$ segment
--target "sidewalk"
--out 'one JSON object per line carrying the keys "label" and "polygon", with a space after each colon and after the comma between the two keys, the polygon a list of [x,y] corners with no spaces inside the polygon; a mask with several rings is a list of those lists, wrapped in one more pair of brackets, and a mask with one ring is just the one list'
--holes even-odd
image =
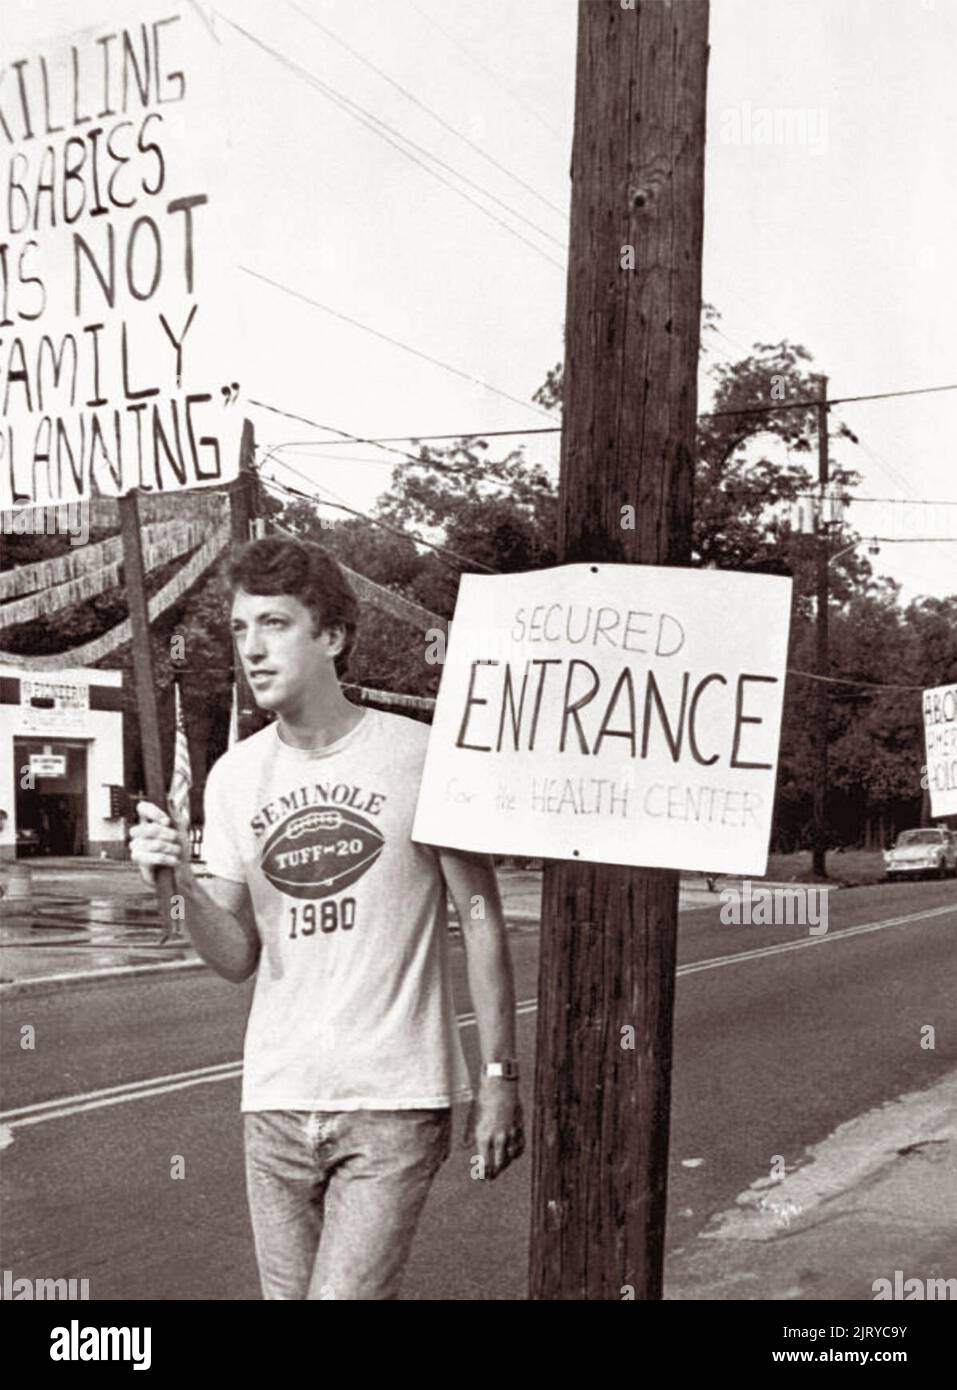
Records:
{"label": "sidewalk", "polygon": [[[45,858],[18,862],[31,870],[32,894],[30,901],[9,896],[9,864],[0,865],[0,887],[8,891],[0,900],[0,995],[61,987],[73,981],[137,975],[160,969],[203,968],[191,945],[180,937],[162,943],[154,896],[145,886],[135,865],[126,861],[91,859]],[[540,924],[542,871],[501,867],[498,876],[508,927],[515,932],[536,932]],[[702,875],[682,876],[678,909],[685,911],[718,905],[722,888],[732,888],[741,881],[718,878],[711,889]],[[205,867],[198,861],[194,866],[201,876]]]}
{"label": "sidewalk", "polygon": [[[74,982],[128,978],[160,970],[205,968],[190,943],[178,937],[162,944],[154,894],[145,886],[136,867],[127,861],[47,858],[25,861],[32,875],[31,900],[0,896],[0,994],[7,996],[59,988]],[[538,931],[540,910],[541,872],[505,869],[498,874],[509,929],[516,931]],[[0,887],[9,887],[8,865],[0,868]],[[201,876],[205,867],[199,862],[193,866]]]}
{"label": "sidewalk", "polygon": [[160,944],[161,931],[154,895],[147,890],[133,864],[112,861],[52,859],[28,862],[33,888],[30,900],[10,896],[9,865],[0,867],[0,887],[7,891],[0,899],[0,996],[45,991],[89,977],[133,976],[158,968],[196,968],[199,963],[192,948],[181,940]]}
{"label": "sidewalk", "polygon": [[671,1252],[667,1263],[665,1297],[680,1300],[810,1300],[957,1299],[957,1072],[951,1072],[925,1090],[909,1093],[843,1124],[807,1154],[801,1165],[776,1182],[764,1177],[738,1196],[736,1206],[715,1216],[696,1240]]}

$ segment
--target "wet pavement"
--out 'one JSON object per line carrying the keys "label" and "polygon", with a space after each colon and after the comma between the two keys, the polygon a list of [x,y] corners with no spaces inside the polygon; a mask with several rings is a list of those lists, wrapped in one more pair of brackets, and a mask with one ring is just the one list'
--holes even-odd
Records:
{"label": "wet pavement", "polygon": [[[198,961],[196,952],[182,934],[166,940],[153,893],[145,886],[134,864],[122,861],[49,859],[18,861],[17,869],[30,868],[31,890],[30,898],[14,896],[23,886],[14,884],[11,864],[0,865],[0,985],[100,971]],[[536,932],[540,924],[542,870],[499,867],[498,878],[509,929],[518,932]],[[719,897],[702,876],[682,877],[680,899],[682,911],[717,904]],[[193,868],[201,877],[205,871],[201,863]],[[459,930],[452,915],[452,931]]]}
{"label": "wet pavement", "polygon": [[31,902],[5,899],[0,904],[0,983],[59,974],[189,959],[196,955],[183,938],[163,941],[164,932],[153,895],[147,892],[118,896],[34,892]]}
{"label": "wet pavement", "polygon": [[[30,898],[12,896],[11,865],[0,866],[0,985],[98,971],[198,961],[196,952],[181,934],[165,940],[154,894],[146,888],[135,866],[127,862],[70,860],[26,861],[31,872]],[[502,870],[499,877],[510,927],[521,932],[538,930],[541,877],[540,871]],[[204,866],[194,864],[194,870],[202,877]]]}
{"label": "wet pavement", "polygon": [[165,925],[160,922],[155,896],[146,887],[132,864],[61,860],[38,864],[28,861],[33,888],[29,898],[12,896],[10,871],[0,874],[0,889],[6,890],[0,900],[0,983],[7,984],[26,979],[195,959],[195,951],[182,937],[164,940]]}

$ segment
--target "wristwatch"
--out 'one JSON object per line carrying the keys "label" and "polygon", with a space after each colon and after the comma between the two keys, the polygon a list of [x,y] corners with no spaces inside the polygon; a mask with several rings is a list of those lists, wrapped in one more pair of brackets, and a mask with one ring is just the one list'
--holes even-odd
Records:
{"label": "wristwatch", "polygon": [[507,1058],[484,1063],[482,1070],[483,1077],[496,1077],[508,1080],[519,1080],[519,1069],[517,1060],[513,1058]]}

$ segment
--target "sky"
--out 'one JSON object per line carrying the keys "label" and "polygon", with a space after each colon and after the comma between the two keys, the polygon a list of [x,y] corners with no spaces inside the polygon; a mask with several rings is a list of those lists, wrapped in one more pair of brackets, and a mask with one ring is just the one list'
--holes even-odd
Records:
{"label": "sky", "polygon": [[[216,235],[207,244],[243,322],[225,340],[224,381],[236,380],[269,472],[365,511],[388,482],[394,457],[372,446],[337,443],[325,426],[363,437],[532,429],[550,424],[530,398],[562,353],[577,7],[571,0],[222,0],[189,6],[197,31],[196,58],[216,88],[201,130],[212,163]],[[703,294],[723,315],[711,360],[743,356],[754,342],[786,339],[807,346],[837,397],[957,383],[957,208],[953,172],[957,143],[956,0],[711,0]],[[908,539],[884,544],[871,564],[901,582],[905,597],[957,593],[957,545],[926,540],[957,536],[957,391],[843,405],[838,412],[861,441],[834,443],[832,464],[859,470],[863,496],[907,500],[855,504],[849,520],[861,534]],[[8,0],[4,7],[4,63],[82,26],[139,23],[176,7],[111,0]],[[558,473],[557,437],[528,436],[527,457]],[[708,377],[701,374],[699,409],[709,404]],[[306,426],[275,411],[308,417]]]}

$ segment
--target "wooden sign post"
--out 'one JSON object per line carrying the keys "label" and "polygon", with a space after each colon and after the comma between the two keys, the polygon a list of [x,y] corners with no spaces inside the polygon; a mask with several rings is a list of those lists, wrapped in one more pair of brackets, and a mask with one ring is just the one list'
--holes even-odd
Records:
{"label": "wooden sign post", "polygon": [[[142,551],[137,492],[133,490],[118,499],[123,553],[123,566],[132,635],[132,658],[147,799],[165,810],[167,782],[164,771],[159,724]],[[160,913],[166,934],[171,931],[171,899],[175,891],[174,873],[171,868],[161,867],[156,870],[155,881]]]}
{"label": "wooden sign post", "polygon": [[[690,559],[700,323],[708,0],[638,0],[633,9],[607,0],[580,0],[559,511],[559,561],[687,565]],[[678,880],[676,871],[560,861],[546,864],[543,886],[531,1219],[530,1296],[535,1299],[658,1299],[662,1297]]]}
{"label": "wooden sign post", "polygon": [[[244,423],[240,446],[239,474],[229,488],[231,539],[234,546],[244,545],[250,538],[250,524],[253,514],[253,464],[255,456],[255,435],[253,423],[247,419]],[[233,668],[237,717],[237,737],[242,740],[262,726],[259,711],[236,648],[233,643]]]}

